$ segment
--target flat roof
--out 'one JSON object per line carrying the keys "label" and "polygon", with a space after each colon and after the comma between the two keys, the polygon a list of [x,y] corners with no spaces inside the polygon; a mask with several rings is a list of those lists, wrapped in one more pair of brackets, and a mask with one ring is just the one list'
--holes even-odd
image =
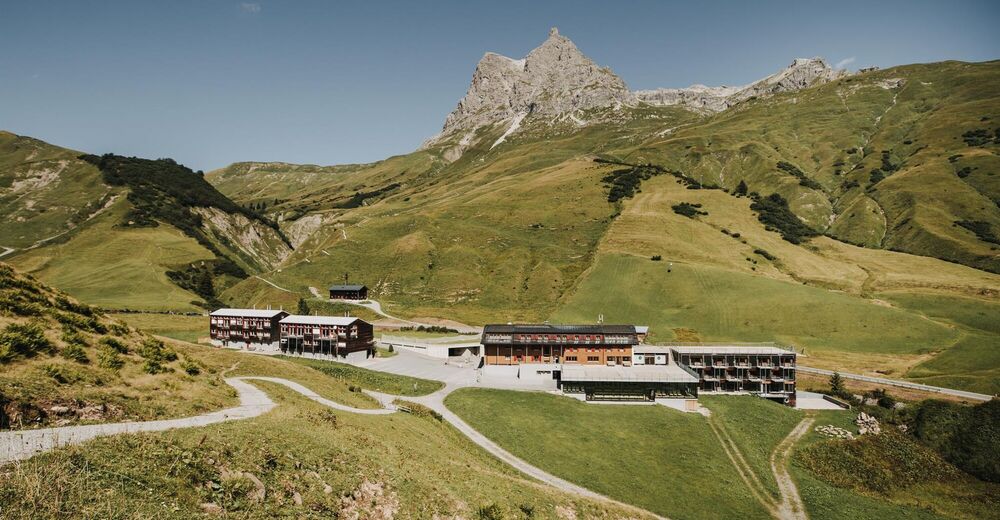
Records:
{"label": "flat roof", "polygon": [[357,285],[351,284],[353,285],[331,285],[328,290],[335,291],[358,291],[363,289],[366,287],[363,285]]}
{"label": "flat roof", "polygon": [[483,333],[516,334],[636,334],[636,327],[632,325],[616,325],[594,324],[570,325],[548,324],[492,324],[484,326]]}
{"label": "flat roof", "polygon": [[641,334],[647,334],[649,329],[649,326],[640,326],[636,325],[635,328],[636,333]]}
{"label": "flat roof", "polygon": [[361,319],[354,317],[322,316],[301,315],[289,315],[281,320],[280,323],[285,324],[320,325],[347,326]]}
{"label": "flat roof", "polygon": [[723,345],[717,346],[666,346],[680,354],[701,354],[706,355],[711,354],[715,355],[740,354],[750,355],[755,354],[780,355],[796,355],[794,351],[774,346]]}
{"label": "flat roof", "polygon": [[620,366],[563,364],[561,370],[561,380],[575,382],[653,382],[676,383],[697,383],[699,379],[676,365],[641,365],[628,367]]}
{"label": "flat roof", "polygon": [[211,312],[210,316],[225,317],[241,317],[264,318],[272,318],[277,316],[280,314],[286,314],[288,313],[282,310],[260,309],[221,308]]}

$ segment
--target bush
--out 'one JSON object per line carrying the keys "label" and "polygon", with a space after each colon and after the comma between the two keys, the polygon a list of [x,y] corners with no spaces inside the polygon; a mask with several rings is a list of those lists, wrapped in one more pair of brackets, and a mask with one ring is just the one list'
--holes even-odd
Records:
{"label": "bush", "polygon": [[186,360],[180,364],[183,371],[189,375],[196,376],[200,374],[201,370],[200,366],[196,363],[189,360]]}
{"label": "bush", "polygon": [[177,356],[176,352],[169,348],[160,340],[153,338],[145,338],[137,350],[137,354],[146,359],[160,364],[172,362],[176,360]]}
{"label": "bush", "polygon": [[608,201],[613,203],[623,199],[632,198],[637,191],[643,180],[662,174],[666,172],[662,167],[650,164],[645,165],[631,165],[627,168],[615,170],[602,178],[602,182],[609,187]]}
{"label": "bush", "polygon": [[120,354],[120,351],[114,347],[102,341],[102,342],[98,348],[98,365],[103,368],[116,371],[123,367],[125,363]]}
{"label": "bush", "polygon": [[777,258],[764,249],[756,248],[758,249],[754,249],[754,253],[757,254],[770,261],[773,261],[777,259]]}
{"label": "bush", "polygon": [[98,344],[106,346],[121,354],[128,354],[129,352],[128,346],[124,343],[115,338],[106,336],[101,338]]}
{"label": "bush", "polygon": [[53,349],[52,343],[45,337],[43,329],[38,323],[30,323],[26,324],[10,323],[0,334],[0,363],[8,363],[21,358],[30,358],[42,353],[51,353]]}
{"label": "bush", "polygon": [[83,347],[77,343],[71,343],[60,351],[60,354],[63,358],[83,364],[89,363],[89,359]]}
{"label": "bush", "polygon": [[976,235],[978,239],[986,242],[1000,245],[1000,239],[993,232],[989,223],[984,221],[964,221],[955,221],[954,224],[970,231]]}
{"label": "bush", "polygon": [[708,215],[708,212],[702,211],[699,209],[703,205],[696,203],[692,203],[682,202],[672,206],[672,210],[677,214],[690,218],[694,218],[700,215]]}
{"label": "bush", "polygon": [[888,495],[895,490],[926,482],[942,481],[961,478],[961,474],[952,466],[943,461],[939,455],[892,428],[887,428],[879,435],[865,435],[853,441],[832,440],[820,442],[803,449],[798,456],[805,467],[834,486]]}
{"label": "bush", "polygon": [[787,202],[781,195],[774,193],[765,198],[755,200],[751,205],[751,209],[757,212],[759,221],[763,223],[767,229],[778,231],[786,241],[796,244],[800,243],[805,239],[819,234],[803,222],[791,211]]}
{"label": "bush", "polygon": [[142,368],[144,372],[155,375],[160,373],[167,372],[171,371],[171,369],[162,365],[161,361],[154,359],[147,359],[144,363]]}
{"label": "bush", "polygon": [[651,258],[652,261],[660,261],[662,260],[662,256],[660,255],[653,255]]}
{"label": "bush", "polygon": [[963,470],[983,480],[991,482],[1000,482],[1000,460],[996,455],[1000,450],[1000,401],[994,400],[971,407],[938,400],[926,400],[903,410],[908,417],[906,422],[912,435],[924,444],[936,450],[947,460]]}
{"label": "bush", "polygon": [[507,516],[503,509],[495,503],[492,503],[485,506],[479,507],[476,513],[479,520],[505,520]]}

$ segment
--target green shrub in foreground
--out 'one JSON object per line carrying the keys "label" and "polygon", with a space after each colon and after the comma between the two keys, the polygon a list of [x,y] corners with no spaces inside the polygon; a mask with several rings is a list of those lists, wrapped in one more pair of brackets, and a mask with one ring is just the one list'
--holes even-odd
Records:
{"label": "green shrub in foreground", "polygon": [[17,359],[33,357],[42,353],[52,353],[53,345],[45,336],[42,327],[37,323],[20,324],[16,323],[10,323],[0,333],[0,363],[8,363]]}

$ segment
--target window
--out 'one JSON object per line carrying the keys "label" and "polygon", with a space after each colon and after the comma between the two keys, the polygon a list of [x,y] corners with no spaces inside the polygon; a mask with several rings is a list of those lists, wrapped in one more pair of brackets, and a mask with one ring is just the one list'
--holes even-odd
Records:
{"label": "window", "polygon": [[587,361],[589,362],[587,363],[595,362],[599,362],[599,356],[588,356]]}
{"label": "window", "polygon": [[566,362],[575,362],[577,361],[577,357],[575,356],[566,356],[565,359]]}

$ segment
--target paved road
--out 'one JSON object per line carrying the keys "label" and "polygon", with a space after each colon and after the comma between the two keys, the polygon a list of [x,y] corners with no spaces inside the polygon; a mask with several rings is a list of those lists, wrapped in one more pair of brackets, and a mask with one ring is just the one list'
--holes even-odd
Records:
{"label": "paved road", "polygon": [[276,405],[264,392],[238,378],[228,378],[224,380],[236,389],[240,402],[239,406],[198,416],[185,418],[153,421],[100,424],[31,430],[0,432],[0,464],[26,459],[39,453],[59,447],[81,443],[98,437],[125,433],[148,432],[202,426],[232,420],[244,419],[258,416],[272,409]]}
{"label": "paved road", "polygon": [[4,246],[0,246],[0,248],[4,248],[4,251],[0,252],[0,258],[1,258],[15,251],[17,249]]}
{"label": "paved road", "polygon": [[[340,404],[320,396],[303,385],[283,378],[249,376],[224,379],[236,389],[240,400],[240,406],[195,417],[157,421],[76,426],[0,433],[0,464],[29,458],[34,455],[58,447],[81,443],[97,437],[125,433],[160,431],[179,428],[202,426],[230,420],[244,419],[258,416],[270,410],[276,405],[265,393],[246,382],[252,380],[265,381],[283,385],[321,404],[338,410],[361,414],[380,415],[395,413],[395,407],[392,403],[398,396],[367,391],[387,408],[379,409],[359,409]],[[587,498],[609,502],[632,511],[657,518],[663,518],[631,505],[619,502],[550,474],[514,456],[472,428],[444,406],[444,396],[463,385],[449,385],[435,393],[421,397],[398,397],[423,404],[437,411],[446,420],[471,440],[499,459],[525,474],[567,492]]]}
{"label": "paved road", "polygon": [[[993,399],[993,396],[971,392],[927,385],[905,381],[839,372],[842,377],[849,379],[911,389],[943,394],[981,401],[989,401]],[[795,368],[802,372],[823,375],[832,375],[834,371],[803,366],[800,365]]]}
{"label": "paved road", "polygon": [[[423,323],[405,319],[390,315],[383,310],[380,303],[375,300],[370,299],[366,300],[337,300],[337,302],[364,307],[387,319],[395,321],[405,325],[417,327],[421,326],[428,327],[436,326],[435,324]],[[457,330],[461,333],[476,333],[481,332],[481,328],[474,327],[449,320],[448,321],[447,327]],[[309,290],[316,299],[325,301],[329,301],[319,290],[318,288],[310,286]]]}

